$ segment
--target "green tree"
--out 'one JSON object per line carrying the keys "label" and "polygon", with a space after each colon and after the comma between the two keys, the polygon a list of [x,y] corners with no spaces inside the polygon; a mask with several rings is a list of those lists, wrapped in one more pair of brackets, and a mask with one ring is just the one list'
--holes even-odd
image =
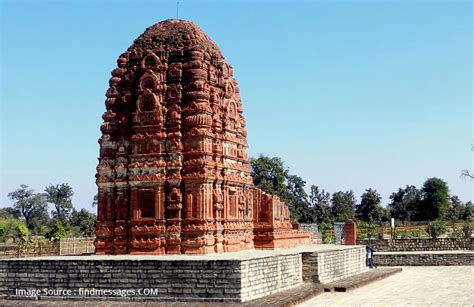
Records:
{"label": "green tree", "polygon": [[31,218],[31,229],[33,234],[38,235],[44,235],[49,229],[52,225],[52,221],[48,213],[46,206],[44,207],[38,208],[38,210],[36,210],[32,213]]}
{"label": "green tree", "polygon": [[19,218],[22,216],[20,212],[16,209],[12,207],[7,207],[3,208],[0,208],[0,219]]}
{"label": "green tree", "polygon": [[8,197],[14,201],[14,207],[21,215],[25,219],[26,225],[30,230],[34,230],[35,226],[33,218],[46,208],[46,203],[43,195],[36,193],[26,185],[22,184],[19,189],[9,193]]}
{"label": "green tree", "polygon": [[5,242],[10,239],[14,241],[14,242],[18,242],[20,239],[19,227],[21,224],[24,228],[25,226],[24,221],[22,220],[17,219],[13,218],[10,218],[6,219],[1,219],[0,222],[0,242]]}
{"label": "green tree", "polygon": [[315,219],[318,224],[325,223],[332,224],[333,220],[331,209],[331,194],[325,191],[324,189],[320,190],[318,186],[312,185],[310,189],[310,194],[309,199],[311,207],[314,212]]}
{"label": "green tree", "polygon": [[418,215],[418,220],[428,220],[430,221],[438,219],[442,219],[446,217],[446,214],[450,206],[449,195],[449,190],[448,186],[446,182],[438,178],[428,178],[425,182],[421,191],[422,197],[419,208]]}
{"label": "green tree", "polygon": [[457,222],[462,218],[465,211],[465,206],[459,198],[458,196],[451,196],[450,199],[450,206],[447,212],[446,217],[449,221],[456,222]]}
{"label": "green tree", "polygon": [[315,222],[315,218],[314,213],[310,208],[308,200],[308,196],[304,189],[306,182],[300,177],[296,175],[287,175],[287,188],[290,195],[285,199],[289,206],[290,210],[295,210],[295,216],[299,222],[307,223],[311,223]]}
{"label": "green tree", "polygon": [[276,157],[271,158],[261,154],[258,158],[251,158],[250,162],[253,180],[254,184],[263,191],[269,194],[273,194],[279,196],[282,201],[288,204],[290,210],[291,218],[300,222],[311,222],[315,220],[310,209],[307,195],[304,189],[306,182],[299,176],[290,174],[288,169],[284,164],[280,158]]}
{"label": "green tree", "polygon": [[68,222],[63,222],[59,219],[55,218],[57,219],[54,219],[53,225],[49,232],[45,234],[45,237],[51,240],[58,240],[62,238],[69,237],[75,237],[80,236],[80,231],[78,227],[72,225]]}
{"label": "green tree", "polygon": [[415,186],[411,185],[407,185],[404,189],[400,188],[397,192],[392,193],[390,197],[391,201],[392,202],[387,205],[390,210],[391,217],[403,221],[410,221],[414,219],[417,215],[417,211],[421,200],[421,193]]}
{"label": "green tree", "polygon": [[71,187],[67,184],[55,185],[51,185],[45,188],[46,201],[51,204],[55,207],[55,211],[53,213],[53,217],[60,219],[63,223],[67,219],[73,207],[71,199],[74,193]]}
{"label": "green tree", "polygon": [[352,190],[347,192],[340,191],[333,193],[331,200],[332,206],[332,213],[335,222],[345,222],[349,219],[354,219],[354,214],[356,202],[355,196]]}
{"label": "green tree", "polygon": [[446,233],[447,229],[445,222],[441,220],[435,220],[437,221],[432,221],[428,223],[428,225],[426,229],[427,233],[434,239],[435,239],[442,235]]}
{"label": "green tree", "polygon": [[381,202],[381,197],[379,193],[375,190],[371,189],[367,189],[365,193],[361,197],[361,203],[356,206],[356,215],[357,219],[370,223],[381,223],[384,217],[384,213],[383,209],[380,204]]}
{"label": "green tree", "polygon": [[474,205],[471,201],[467,201],[469,202],[465,203],[464,210],[460,218],[465,221],[470,221],[472,218],[474,214]]}
{"label": "green tree", "polygon": [[274,194],[279,196],[283,198],[287,196],[288,192],[285,182],[288,175],[288,172],[280,158],[276,157],[271,158],[267,156],[263,155],[259,155],[259,158],[250,158],[251,172],[251,176],[252,174],[254,184],[258,187],[263,191],[270,194]]}
{"label": "green tree", "polygon": [[70,220],[71,225],[74,226],[78,227],[80,231],[83,236],[94,236],[95,233],[95,229],[96,215],[90,212],[85,209],[81,209],[80,211],[75,211],[77,210],[73,209]]}

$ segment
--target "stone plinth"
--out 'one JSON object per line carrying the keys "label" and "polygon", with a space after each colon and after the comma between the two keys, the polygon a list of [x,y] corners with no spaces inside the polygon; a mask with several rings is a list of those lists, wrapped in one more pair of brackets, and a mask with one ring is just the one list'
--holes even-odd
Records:
{"label": "stone plinth", "polygon": [[[63,299],[82,299],[87,298],[84,291],[92,289],[118,291],[131,290],[135,292],[107,297],[107,299],[120,299],[172,301],[225,301],[245,302],[287,289],[301,285],[304,279],[324,282],[338,279],[362,272],[365,266],[365,258],[356,256],[365,254],[364,246],[308,246],[276,250],[249,250],[231,253],[205,255],[146,255],[142,256],[126,255],[107,255],[44,257],[0,260],[0,296],[15,296],[15,289],[45,290],[52,289],[71,289],[72,295]],[[48,299],[42,292],[30,298]]]}

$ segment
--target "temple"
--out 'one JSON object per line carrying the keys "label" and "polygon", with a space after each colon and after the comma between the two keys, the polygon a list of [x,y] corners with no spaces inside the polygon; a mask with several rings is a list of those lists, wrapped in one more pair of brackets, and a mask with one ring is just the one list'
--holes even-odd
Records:
{"label": "temple", "polygon": [[288,207],[276,196],[266,194],[253,185],[247,153],[246,129],[238,86],[232,75],[232,68],[225,60],[216,44],[193,23],[181,20],[166,20],[148,28],[118,60],[118,67],[113,70],[106,96],[106,111],[102,117],[99,163],[97,167],[98,203],[98,219],[96,225],[96,254],[199,254],[229,252],[255,248],[280,248],[310,243],[309,234],[294,228],[290,220]]}

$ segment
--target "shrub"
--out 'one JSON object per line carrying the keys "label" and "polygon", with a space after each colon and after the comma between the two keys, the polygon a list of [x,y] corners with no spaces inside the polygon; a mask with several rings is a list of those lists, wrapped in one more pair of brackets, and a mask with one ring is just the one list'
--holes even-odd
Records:
{"label": "shrub", "polygon": [[417,239],[426,237],[426,235],[427,235],[425,230],[421,229],[417,229],[413,231],[412,231],[410,235],[411,238],[413,238]]}
{"label": "shrub", "polygon": [[61,238],[79,236],[80,232],[78,227],[72,226],[67,222],[63,222],[59,219],[55,219],[54,222],[52,229],[48,232],[45,236],[51,240],[54,241],[60,240]]}
{"label": "shrub", "polygon": [[464,234],[461,228],[460,228],[455,225],[453,225],[451,229],[450,236],[452,238],[460,238],[464,236]]}
{"label": "shrub", "polygon": [[372,224],[370,224],[369,226],[368,224],[367,230],[367,234],[370,239],[375,238],[376,238],[377,234],[377,226]]}
{"label": "shrub", "polygon": [[322,242],[327,244],[332,243],[334,242],[334,238],[330,235],[328,235],[328,230],[331,229],[332,225],[328,223],[322,223],[318,225],[318,228],[321,235]]}
{"label": "shrub", "polygon": [[435,221],[429,222],[426,230],[427,232],[431,237],[431,238],[435,239],[437,238],[446,232],[446,226],[444,222],[439,220]]}
{"label": "shrub", "polygon": [[357,240],[362,240],[367,239],[367,234],[366,232],[358,231],[357,232]]}
{"label": "shrub", "polygon": [[29,241],[30,237],[30,232],[28,228],[23,224],[19,224],[18,226],[17,224],[17,231],[19,236],[21,240],[21,242],[25,242]]}
{"label": "shrub", "polygon": [[393,237],[397,239],[405,238],[405,234],[404,232],[399,230],[395,230],[393,233]]}
{"label": "shrub", "polygon": [[467,239],[471,238],[473,229],[472,230],[472,225],[468,223],[465,223],[462,228],[463,236],[463,237]]}
{"label": "shrub", "polygon": [[18,219],[12,218],[8,218],[10,219],[1,219],[0,222],[0,242],[5,242],[9,239],[13,239],[16,243],[21,237],[19,230],[20,225],[26,228],[26,227],[23,221]]}

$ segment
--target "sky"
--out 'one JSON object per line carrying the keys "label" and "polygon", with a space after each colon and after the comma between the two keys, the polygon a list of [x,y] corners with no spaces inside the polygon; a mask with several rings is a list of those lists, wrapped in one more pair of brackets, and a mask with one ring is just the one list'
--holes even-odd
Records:
{"label": "sky", "polygon": [[[234,70],[234,76],[239,84],[247,126],[250,157],[262,154],[281,157],[292,173],[301,176],[309,186],[316,185],[330,192],[352,189],[358,197],[368,188],[376,189],[383,197],[383,205],[387,205],[391,193],[406,185],[421,187],[426,178],[437,177],[446,181],[452,194],[464,201],[473,200],[474,182],[460,178],[461,169],[473,169],[473,142],[472,17],[473,9],[469,1],[205,1],[179,0],[179,18],[194,21],[215,41]],[[99,148],[97,143],[110,72],[115,68],[117,59],[147,27],[165,19],[176,18],[176,1],[91,1],[87,0],[41,1],[1,1],[1,96],[0,208],[13,204],[6,195],[24,183],[41,193],[50,184],[69,183],[74,189],[73,206],[91,210],[92,199],[97,190],[94,177]]]}

